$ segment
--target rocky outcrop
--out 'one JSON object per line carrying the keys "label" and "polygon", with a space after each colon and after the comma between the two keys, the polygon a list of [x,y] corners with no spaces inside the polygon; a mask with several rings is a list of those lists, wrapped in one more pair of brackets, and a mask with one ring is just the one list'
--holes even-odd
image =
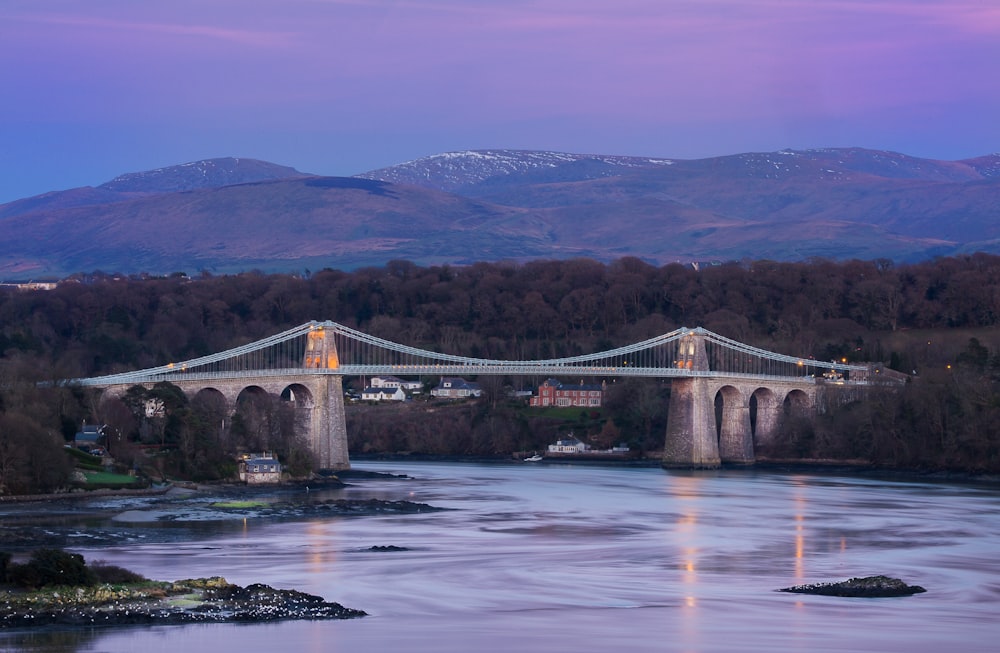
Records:
{"label": "rocky outcrop", "polygon": [[880,575],[861,578],[854,578],[844,581],[832,583],[809,584],[784,588],[778,591],[786,592],[843,597],[862,597],[871,598],[907,596],[927,591],[922,587],[908,585],[901,580]]}
{"label": "rocky outcrop", "polygon": [[320,597],[293,590],[276,589],[262,584],[254,584],[244,587],[228,583],[223,577],[192,579],[173,582],[150,582],[128,585],[101,585],[93,587],[56,588],[38,592],[0,592],[0,628],[19,628],[52,625],[80,625],[175,624],[197,622],[258,622],[299,619],[344,619],[365,616],[365,612],[326,601]]}

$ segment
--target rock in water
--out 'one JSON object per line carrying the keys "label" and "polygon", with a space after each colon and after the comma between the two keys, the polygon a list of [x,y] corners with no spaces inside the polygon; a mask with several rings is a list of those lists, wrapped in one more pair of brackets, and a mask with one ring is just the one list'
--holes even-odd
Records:
{"label": "rock in water", "polygon": [[780,589],[779,591],[785,592],[844,597],[865,597],[870,598],[907,596],[927,591],[923,587],[905,584],[902,580],[881,575],[861,578],[852,578],[845,581],[830,583],[809,584]]}
{"label": "rock in water", "polygon": [[151,581],[131,585],[67,588],[63,587],[35,592],[0,592],[0,628],[20,628],[52,625],[101,626],[142,624],[174,624],[198,622],[262,622],[297,619],[302,620],[343,619],[365,616],[365,612],[326,601],[320,597],[293,590],[276,589],[260,583],[243,587],[229,583],[222,577],[205,579],[189,579],[172,583]]}

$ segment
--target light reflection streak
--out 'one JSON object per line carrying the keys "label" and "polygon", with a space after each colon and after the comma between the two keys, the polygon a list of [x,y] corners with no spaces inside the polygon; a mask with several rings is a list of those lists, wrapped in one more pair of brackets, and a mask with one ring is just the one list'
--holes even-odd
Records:
{"label": "light reflection streak", "polygon": [[311,573],[321,574],[329,571],[328,568],[336,561],[332,548],[328,547],[327,527],[333,526],[331,522],[326,523],[320,522],[310,522],[305,529],[309,568]]}
{"label": "light reflection streak", "polygon": [[[804,550],[805,546],[804,523],[804,516],[798,511],[795,516],[796,525],[795,528],[795,547],[794,578],[801,580],[804,576]],[[799,499],[796,499],[796,503],[799,503]]]}
{"label": "light reflection streak", "polygon": [[684,589],[681,633],[686,649],[696,650],[700,648],[699,644],[701,629],[699,622],[698,599],[696,592],[698,588],[698,564],[701,548],[699,544],[699,518],[698,503],[701,497],[701,479],[692,477],[671,477],[671,494],[680,501],[681,508],[676,521],[675,535],[680,546],[681,585]]}
{"label": "light reflection streak", "polygon": [[805,517],[807,510],[807,500],[803,490],[803,485],[797,481],[795,483],[796,490],[794,498],[794,516],[795,524],[794,547],[794,577],[798,580],[802,580],[805,575]]}
{"label": "light reflection streak", "polygon": [[[794,547],[794,576],[796,580],[801,581],[805,578],[805,517],[808,503],[806,497],[803,493],[805,485],[798,479],[793,480],[796,490],[794,498],[794,516],[795,524]],[[806,607],[804,601],[796,600],[793,605],[796,611],[804,611]]]}

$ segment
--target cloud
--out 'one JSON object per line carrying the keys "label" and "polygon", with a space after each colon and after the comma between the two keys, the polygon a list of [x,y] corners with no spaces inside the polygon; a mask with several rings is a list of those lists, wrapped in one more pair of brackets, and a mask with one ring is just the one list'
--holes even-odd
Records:
{"label": "cloud", "polygon": [[279,47],[288,45],[294,42],[295,34],[288,32],[268,31],[256,29],[244,29],[207,25],[119,20],[99,17],[64,14],[30,14],[17,16],[7,16],[4,20],[17,20],[30,23],[82,28],[89,30],[101,30],[123,32],[131,34],[140,33],[187,37],[260,47]]}

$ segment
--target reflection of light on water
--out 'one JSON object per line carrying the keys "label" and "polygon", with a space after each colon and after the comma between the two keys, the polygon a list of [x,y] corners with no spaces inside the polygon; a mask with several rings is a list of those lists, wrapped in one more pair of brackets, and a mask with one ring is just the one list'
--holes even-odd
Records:
{"label": "reflection of light on water", "polygon": [[674,477],[671,486],[671,494],[682,502],[680,513],[676,520],[676,536],[681,545],[680,552],[681,585],[684,589],[683,605],[684,611],[682,634],[687,647],[698,648],[700,630],[698,618],[698,598],[696,594],[698,587],[698,558],[700,551],[698,538],[699,516],[698,507],[701,479],[690,477]]}
{"label": "reflection of light on water", "polygon": [[802,514],[796,514],[795,555],[795,568],[794,575],[796,579],[800,579],[804,577],[804,518]]}
{"label": "reflection of light on water", "polygon": [[[696,589],[698,581],[696,567],[696,559],[699,551],[697,547],[686,547],[684,550],[684,573],[682,576],[682,584],[691,590]],[[690,608],[696,607],[697,599],[695,596],[689,594],[685,599],[685,605]]]}
{"label": "reflection of light on water", "polygon": [[794,498],[795,510],[795,534],[794,539],[795,545],[794,576],[797,580],[804,578],[805,546],[805,515],[807,508],[807,501],[804,495],[799,493],[802,489],[800,485],[796,482],[797,492]]}
{"label": "reflection of light on water", "polygon": [[325,523],[321,522],[311,522],[306,527],[305,532],[307,545],[309,566],[313,573],[320,573],[328,571],[328,567],[334,562],[335,555],[328,545],[327,528],[332,526],[332,522]]}

